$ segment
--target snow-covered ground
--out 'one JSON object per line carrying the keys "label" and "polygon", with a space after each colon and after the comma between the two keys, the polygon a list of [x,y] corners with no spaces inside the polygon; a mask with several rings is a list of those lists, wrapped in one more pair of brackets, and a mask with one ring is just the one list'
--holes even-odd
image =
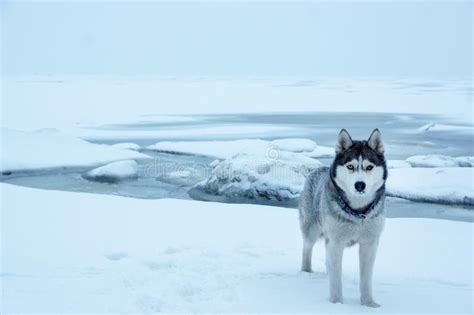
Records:
{"label": "snow-covered ground", "polygon": [[452,125],[436,123],[430,123],[420,127],[418,130],[420,132],[442,132],[463,133],[473,135],[474,133],[474,128],[473,126],[465,125]]}
{"label": "snow-covered ground", "polygon": [[151,157],[144,154],[119,147],[105,145],[93,144],[75,137],[64,134],[54,129],[46,129],[33,132],[24,132],[7,129],[1,129],[2,148],[0,170],[5,172],[64,167],[71,167],[94,166],[120,160],[135,159],[146,159]]}
{"label": "snow-covered ground", "polygon": [[[3,102],[2,107],[2,124],[6,127],[23,130],[45,128],[76,129],[78,122],[84,123],[99,124],[128,121],[143,119],[143,115],[160,114],[155,119],[164,123],[172,121],[188,121],[191,114],[212,114],[299,112],[321,111],[342,112],[377,112],[426,113],[453,115],[472,124],[473,113],[470,96],[472,83],[470,79],[448,80],[423,79],[411,80],[400,78],[371,79],[357,78],[209,78],[95,77],[39,76],[17,77],[2,77]],[[171,118],[162,114],[173,114]],[[194,116],[190,119],[200,119]]]}
{"label": "snow-covered ground", "polygon": [[416,156],[412,156],[407,158],[406,160],[411,166],[416,167],[474,167],[474,157],[472,156],[457,157],[453,157],[442,155],[418,155]]}
{"label": "snow-covered ground", "polygon": [[[334,141],[341,127],[347,128],[356,139],[366,139],[374,126],[381,128],[386,145],[390,175],[387,184],[388,194],[400,198],[387,198],[391,215],[411,218],[388,220],[375,271],[375,293],[384,313],[473,313],[472,265],[473,233],[472,223],[415,218],[419,216],[439,217],[440,211],[446,219],[473,221],[471,212],[474,201],[472,130],[472,90],[464,80],[432,83],[397,80],[185,79],[36,78],[6,78],[2,84],[2,126],[1,133],[1,181],[50,189],[80,191],[148,198],[189,198],[187,193],[192,186],[207,193],[230,197],[226,202],[236,202],[240,198],[267,199],[297,202],[307,171],[328,163],[334,154]],[[328,304],[323,244],[316,245],[314,261],[316,274],[299,273],[301,239],[295,210],[276,207],[215,203],[172,199],[144,200],[102,195],[31,189],[1,183],[1,216],[0,312],[64,313],[69,312],[293,312],[359,313],[374,311],[358,305],[358,269],[357,247],[346,252],[344,271],[345,305]],[[409,113],[423,113],[429,103],[432,115],[379,113],[388,109]],[[373,113],[351,113],[355,103],[358,111],[369,111]],[[108,178],[106,183],[84,180]],[[200,115],[189,115],[190,106]],[[433,202],[438,204],[417,203],[409,200]],[[81,166],[77,171],[62,170]],[[443,202],[460,206],[442,206]],[[307,113],[330,111],[340,113]]]}
{"label": "snow-covered ground", "polygon": [[[110,196],[40,190],[1,184],[2,212],[2,261],[0,275],[3,313],[30,312],[38,313],[167,312],[248,312],[371,313],[375,310],[359,306],[357,246],[346,250],[344,261],[344,285],[345,305],[335,305],[328,302],[328,281],[325,273],[323,244],[318,242],[313,257],[315,274],[299,273],[301,242],[296,211],[275,207],[248,205],[228,205],[171,199],[141,200]],[[389,219],[386,223],[375,268],[374,283],[375,296],[382,306],[377,313],[472,313],[473,278],[472,269],[473,228],[472,223],[424,219]],[[39,211],[37,206],[48,204]]]}
{"label": "snow-covered ground", "polygon": [[391,170],[386,185],[388,195],[416,201],[422,201],[457,204],[474,206],[474,168],[450,168],[400,168]]}
{"label": "snow-covered ground", "polygon": [[387,160],[387,167],[388,169],[399,168],[409,168],[413,166],[408,162],[405,160]]}
{"label": "snow-covered ground", "polygon": [[128,139],[132,140],[137,139],[148,139],[152,140],[161,138],[184,139],[199,139],[211,137],[219,139],[230,137],[234,138],[257,137],[262,137],[269,134],[278,135],[290,134],[294,132],[300,132],[305,129],[297,127],[247,124],[218,124],[211,126],[181,126],[178,128],[174,126],[157,129],[152,128],[148,129],[137,129],[117,128],[113,129],[93,128],[81,128],[69,130],[68,131],[84,139],[91,140],[105,140]]}
{"label": "snow-covered ground", "polygon": [[147,147],[147,149],[163,152],[186,154],[190,154],[210,156],[222,159],[230,158],[240,153],[264,156],[271,158],[279,155],[281,151],[300,153],[312,157],[329,157],[334,156],[334,148],[317,145],[314,141],[309,139],[287,138],[269,141],[258,139],[245,139],[225,141],[189,141],[159,142],[153,145]]}

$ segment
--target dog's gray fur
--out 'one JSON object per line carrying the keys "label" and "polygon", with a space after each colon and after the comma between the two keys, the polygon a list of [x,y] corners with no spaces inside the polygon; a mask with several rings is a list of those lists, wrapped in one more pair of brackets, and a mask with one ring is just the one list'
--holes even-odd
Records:
{"label": "dog's gray fur", "polygon": [[[344,248],[359,243],[360,284],[361,304],[373,307],[380,306],[373,300],[372,289],[372,280],[373,268],[380,235],[383,229],[385,218],[384,214],[385,182],[387,175],[387,169],[384,156],[384,148],[380,132],[376,128],[372,133],[368,141],[353,141],[347,131],[343,129],[339,135],[336,146],[336,156],[330,168],[319,168],[308,176],[301,197],[299,209],[300,224],[303,236],[303,243],[302,271],[311,272],[312,248],[318,239],[324,237],[326,250],[326,266],[329,277],[329,300],[334,303],[343,303],[342,286],[342,260]],[[375,205],[367,214],[365,220],[344,211],[336,200],[337,193],[342,194],[351,208],[358,212],[366,209],[368,205]],[[353,188],[356,182],[364,181],[367,189],[362,193]]]}

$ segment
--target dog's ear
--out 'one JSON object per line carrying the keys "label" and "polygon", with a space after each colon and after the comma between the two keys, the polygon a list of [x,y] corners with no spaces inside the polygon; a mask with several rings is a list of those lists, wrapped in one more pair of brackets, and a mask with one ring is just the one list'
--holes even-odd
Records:
{"label": "dog's ear", "polygon": [[352,144],[352,140],[348,132],[344,129],[342,129],[339,134],[338,137],[336,145],[336,152],[337,154],[341,153],[349,148]]}
{"label": "dog's ear", "polygon": [[383,154],[384,152],[384,146],[382,138],[380,131],[377,128],[373,130],[368,140],[368,143],[369,147],[376,151],[379,154]]}

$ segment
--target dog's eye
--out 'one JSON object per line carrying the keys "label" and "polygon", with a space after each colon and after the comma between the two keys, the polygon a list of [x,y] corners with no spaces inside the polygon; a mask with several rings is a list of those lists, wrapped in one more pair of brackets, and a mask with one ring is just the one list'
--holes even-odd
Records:
{"label": "dog's eye", "polygon": [[374,166],[370,165],[366,167],[366,170],[369,171],[373,169],[373,167]]}
{"label": "dog's eye", "polygon": [[349,164],[348,166],[347,164],[347,168],[350,170],[354,170],[354,166]]}

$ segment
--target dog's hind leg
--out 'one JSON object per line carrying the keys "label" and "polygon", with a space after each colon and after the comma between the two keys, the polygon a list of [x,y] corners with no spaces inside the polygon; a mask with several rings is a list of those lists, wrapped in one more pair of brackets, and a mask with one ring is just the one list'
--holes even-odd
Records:
{"label": "dog's hind leg", "polygon": [[303,245],[302,262],[301,271],[306,272],[312,272],[312,251],[315,244],[321,233],[318,228],[316,224],[310,224],[312,225],[302,227],[303,241]]}

